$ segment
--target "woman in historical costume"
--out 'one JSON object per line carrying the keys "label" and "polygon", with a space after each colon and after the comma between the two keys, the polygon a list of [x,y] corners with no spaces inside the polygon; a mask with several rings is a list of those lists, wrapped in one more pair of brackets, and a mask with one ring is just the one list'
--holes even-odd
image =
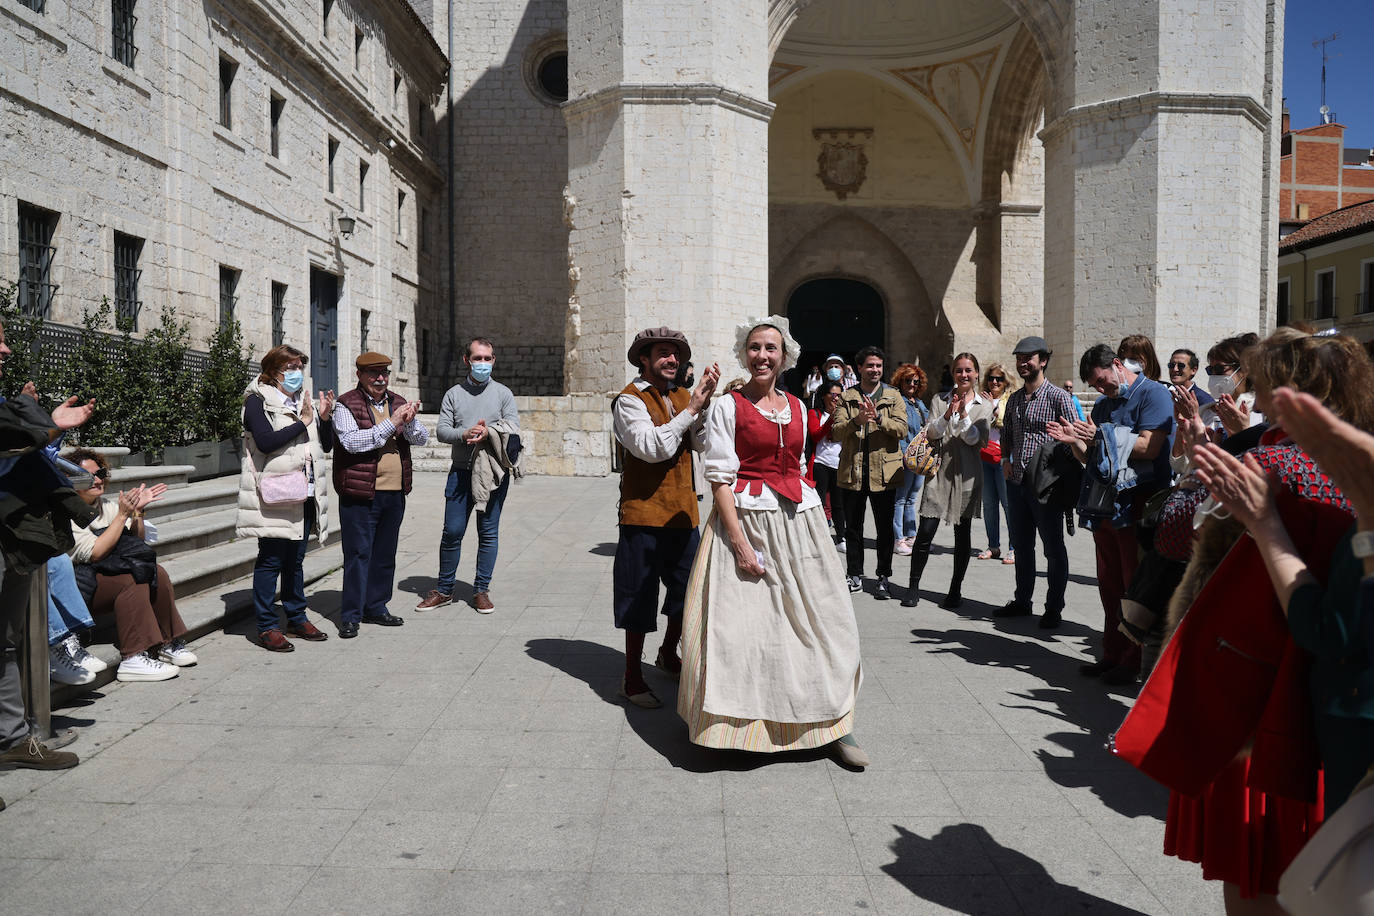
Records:
{"label": "woman in historical costume", "polygon": [[961,589],[971,554],[971,522],[981,511],[983,474],[980,451],[988,443],[994,404],[978,392],[979,363],[972,353],[961,353],[952,361],[954,387],[948,397],[936,396],[931,406],[927,437],[939,461],[938,471],[924,484],[918,529],[913,547],[911,568],[906,598],[902,600],[902,607],[913,607],[918,603],[920,582],[935,534],[942,520],[953,525],[955,537],[954,568],[949,590],[940,607],[953,610],[962,604]]}
{"label": "woman in historical costume", "polygon": [[861,680],[858,631],[841,563],[831,543],[819,497],[802,472],[807,414],[800,400],[775,388],[780,374],[795,363],[800,351],[785,318],[774,316],[737,328],[737,352],[749,381],[713,404],[708,419],[704,474],[712,487],[715,506],[707,525],[688,587],[678,708],[694,743],[713,748],[773,752],[831,746],[841,763],[861,768],[870,762],[852,736],[854,707]]}
{"label": "woman in historical costume", "polygon": [[[1297,611],[1291,588],[1277,588],[1266,570],[1266,531],[1246,538],[1244,523],[1258,520],[1240,504],[1228,470],[1241,466],[1208,444],[1195,450],[1202,481],[1218,485],[1216,493],[1196,487],[1181,504],[1198,506],[1207,517],[1196,537],[1187,569],[1169,607],[1169,641],[1133,709],[1113,738],[1113,751],[1171,789],[1164,841],[1164,853],[1202,865],[1204,879],[1223,881],[1228,916],[1282,912],[1274,898],[1280,875],[1322,822],[1325,790],[1319,771],[1323,732],[1332,727],[1325,695],[1331,684],[1355,672],[1323,655],[1313,633],[1321,627],[1311,596]],[[1240,358],[1246,374],[1255,385],[1256,406],[1268,415],[1272,394],[1283,386],[1306,392],[1356,429],[1374,429],[1374,368],[1358,342],[1342,335],[1321,337],[1283,327]],[[1324,583],[1333,560],[1350,547],[1341,541],[1351,524],[1352,506],[1338,487],[1281,426],[1274,426],[1244,455],[1244,466],[1267,477],[1274,494],[1273,511],[1295,548],[1293,557],[1307,567],[1313,583]],[[1175,528],[1192,529],[1193,511],[1163,513],[1156,538],[1177,539]]]}

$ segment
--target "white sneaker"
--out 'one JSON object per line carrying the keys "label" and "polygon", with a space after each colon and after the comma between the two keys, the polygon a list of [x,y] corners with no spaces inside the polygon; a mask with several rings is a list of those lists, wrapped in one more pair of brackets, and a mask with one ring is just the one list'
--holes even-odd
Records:
{"label": "white sneaker", "polygon": [[94,673],[100,673],[108,668],[107,663],[89,652],[81,643],[79,637],[75,634],[70,634],[64,642],[73,660],[83,668]]}
{"label": "white sneaker", "polygon": [[862,590],[862,581],[860,576],[849,576],[847,579],[848,590],[852,593],[858,592]]}
{"label": "white sneaker", "polygon": [[186,667],[195,665],[198,661],[198,657],[187,648],[184,641],[179,638],[164,645],[158,652],[158,658],[164,662],[179,667]]}
{"label": "white sneaker", "polygon": [[835,544],[837,551],[842,553],[846,551],[846,542],[843,538]]}
{"label": "white sneaker", "polygon": [[95,673],[87,670],[76,663],[70,655],[64,642],[50,648],[50,677],[53,682],[68,685],[82,685],[92,683],[95,679]]}
{"label": "white sneaker", "polygon": [[161,681],[177,677],[179,673],[178,667],[166,663],[145,652],[122,660],[116,672],[116,679],[121,682],[142,681]]}
{"label": "white sneaker", "polygon": [[910,556],[913,552],[911,542],[904,538],[897,541],[894,550],[895,554],[902,556]]}

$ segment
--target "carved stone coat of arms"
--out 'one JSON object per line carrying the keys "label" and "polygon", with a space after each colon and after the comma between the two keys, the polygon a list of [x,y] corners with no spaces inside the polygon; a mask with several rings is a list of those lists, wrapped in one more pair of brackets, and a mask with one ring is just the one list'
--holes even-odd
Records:
{"label": "carved stone coat of arms", "polygon": [[857,191],[865,181],[868,162],[864,149],[864,141],[872,137],[872,128],[828,128],[813,130],[813,136],[822,143],[818,159],[818,177],[826,189],[834,192],[840,200]]}

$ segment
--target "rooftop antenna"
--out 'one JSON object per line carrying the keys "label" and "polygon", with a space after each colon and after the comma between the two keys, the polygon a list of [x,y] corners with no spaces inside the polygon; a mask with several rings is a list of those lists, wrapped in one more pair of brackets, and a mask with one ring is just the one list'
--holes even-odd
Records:
{"label": "rooftop antenna", "polygon": [[1312,46],[1321,50],[1322,65],[1321,72],[1321,105],[1319,111],[1322,119],[1321,123],[1328,124],[1334,119],[1331,110],[1326,102],[1326,64],[1331,57],[1327,53],[1326,46],[1340,38],[1340,32],[1333,32],[1330,36],[1313,41]]}

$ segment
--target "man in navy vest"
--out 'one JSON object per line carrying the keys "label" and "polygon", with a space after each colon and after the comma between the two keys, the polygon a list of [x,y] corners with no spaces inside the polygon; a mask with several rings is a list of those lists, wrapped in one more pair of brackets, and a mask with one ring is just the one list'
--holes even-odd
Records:
{"label": "man in navy vest", "polygon": [[387,606],[392,594],[398,536],[412,482],[411,445],[425,445],[429,435],[417,418],[419,402],[409,402],[389,389],[391,358],[376,352],[366,352],[356,359],[358,386],[338,397],[333,419],[337,446],[334,452],[333,481],[340,503],[344,577],[339,636],[344,639],[357,637],[360,620],[384,626],[401,626],[404,620],[389,613]]}

